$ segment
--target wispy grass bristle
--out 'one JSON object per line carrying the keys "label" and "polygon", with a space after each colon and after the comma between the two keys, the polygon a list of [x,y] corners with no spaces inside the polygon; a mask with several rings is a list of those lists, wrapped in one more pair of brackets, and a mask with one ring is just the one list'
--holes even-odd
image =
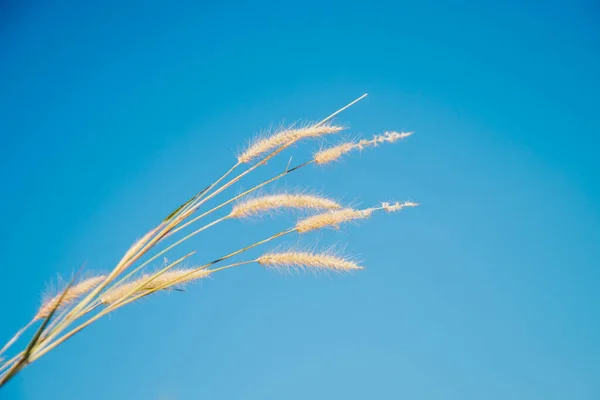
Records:
{"label": "wispy grass bristle", "polygon": [[276,252],[264,254],[256,260],[262,266],[275,269],[296,268],[303,268],[321,270],[326,270],[338,272],[345,272],[363,269],[363,267],[354,262],[342,257],[327,252],[323,253],[292,251],[287,252]]}
{"label": "wispy grass bristle", "polygon": [[314,159],[317,164],[322,165],[337,161],[345,154],[350,152],[355,149],[357,144],[353,142],[347,142],[336,146],[321,150],[314,154]]}
{"label": "wispy grass bristle", "polygon": [[243,218],[278,209],[286,208],[311,210],[336,209],[340,209],[341,205],[335,201],[322,196],[311,195],[307,194],[275,194],[271,195],[262,196],[242,201],[233,207],[229,215],[233,218]]}
{"label": "wispy grass bristle", "polygon": [[338,228],[342,224],[348,222],[367,218],[371,216],[373,209],[357,210],[350,208],[339,209],[341,210],[330,211],[308,217],[297,222],[296,226],[296,230],[301,233],[304,233],[323,228],[328,227]]}
{"label": "wispy grass bristle", "polygon": [[269,136],[255,139],[245,150],[238,155],[238,162],[243,163],[248,163],[260,156],[277,148],[286,145],[306,139],[314,138],[329,134],[337,133],[343,130],[345,127],[325,123],[320,125],[311,125],[294,129],[290,128],[281,130]]}
{"label": "wispy grass bristle", "polygon": [[413,132],[385,132],[384,134],[375,136],[370,140],[363,140],[347,142],[328,148],[316,152],[313,156],[315,163],[322,165],[328,164],[339,160],[343,155],[355,150],[363,150],[369,147],[375,147],[384,143],[392,143],[405,138],[413,134]]}

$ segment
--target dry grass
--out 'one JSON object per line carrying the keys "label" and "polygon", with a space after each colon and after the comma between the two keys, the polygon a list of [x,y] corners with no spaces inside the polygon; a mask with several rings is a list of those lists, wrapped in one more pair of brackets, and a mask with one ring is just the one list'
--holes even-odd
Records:
{"label": "dry grass", "polygon": [[[255,140],[237,156],[237,162],[218,179],[177,208],[154,228],[131,246],[117,264],[108,273],[79,281],[75,278],[55,296],[46,299],[30,321],[14,335],[0,351],[0,387],[14,377],[18,372],[97,320],[128,304],[155,293],[168,290],[180,290],[182,285],[211,276],[220,271],[253,263],[277,270],[296,268],[342,272],[360,270],[361,266],[337,253],[308,251],[269,252],[255,259],[233,259],[254,248],[288,235],[303,234],[329,227],[338,228],[345,223],[366,219],[379,210],[393,212],[417,205],[411,202],[395,203],[383,203],[379,206],[360,210],[344,207],[336,201],[319,195],[279,193],[251,198],[247,196],[292,173],[312,165],[321,165],[333,162],[350,152],[404,139],[411,133],[387,132],[370,140],[351,141],[316,153],[308,160],[293,167],[287,166],[283,171],[239,194],[222,200],[218,205],[201,212],[206,202],[232,187],[245,177],[290,146],[302,140],[341,132],[343,128],[331,122],[334,117],[366,96],[364,95],[319,122],[297,128],[289,128]],[[317,213],[301,219],[289,228],[199,266],[183,268],[179,266],[195,253],[186,254],[155,271],[151,264],[167,253],[171,254],[183,243],[202,232],[224,221],[238,219],[273,211],[295,209],[314,211]],[[179,233],[188,227],[213,216],[215,212],[233,203],[233,207],[225,216],[213,218],[186,234]],[[6,356],[21,336],[37,325],[22,351],[17,351],[11,356]],[[179,239],[166,246],[165,240],[179,234]]]}

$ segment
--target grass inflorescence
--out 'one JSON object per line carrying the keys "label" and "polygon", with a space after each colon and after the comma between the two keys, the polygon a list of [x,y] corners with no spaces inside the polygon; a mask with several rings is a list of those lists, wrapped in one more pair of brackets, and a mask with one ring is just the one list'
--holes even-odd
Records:
{"label": "grass inflorescence", "polygon": [[[378,211],[393,212],[418,205],[412,202],[385,202],[370,208],[356,209],[324,196],[312,194],[283,192],[256,196],[260,189],[310,165],[322,165],[334,162],[351,152],[394,142],[409,137],[411,133],[386,132],[367,140],[349,140],[333,147],[322,149],[303,162],[275,174],[270,178],[234,196],[224,199],[216,206],[206,209],[204,203],[228,190],[258,168],[265,167],[268,161],[289,147],[305,139],[316,139],[341,132],[346,128],[331,122],[335,116],[364,98],[365,94],[319,122],[286,128],[256,139],[237,155],[237,162],[220,177],[178,207],[126,251],[118,263],[107,273],[83,279],[73,278],[69,284],[55,295],[46,298],[28,323],[15,334],[0,351],[0,388],[24,368],[99,319],[126,305],[158,292],[179,291],[186,285],[227,269],[253,264],[275,270],[302,269],[316,271],[349,272],[364,268],[338,252],[296,249],[285,251],[268,251],[257,258],[243,258],[247,251],[288,235],[305,234],[325,228],[339,229],[345,223],[367,219]],[[200,233],[228,220],[235,220],[285,210],[301,210],[312,214],[298,219],[294,224],[261,240],[199,265],[182,267],[183,261],[187,263],[194,253],[185,254],[157,269],[150,264],[161,257],[176,252],[178,246]],[[9,355],[16,342],[34,326],[38,326],[22,350]],[[231,207],[226,215],[209,220],[216,211],[227,206]],[[178,234],[182,236],[173,243],[165,245],[166,239]],[[186,234],[179,233],[190,225],[197,225],[194,230]]]}

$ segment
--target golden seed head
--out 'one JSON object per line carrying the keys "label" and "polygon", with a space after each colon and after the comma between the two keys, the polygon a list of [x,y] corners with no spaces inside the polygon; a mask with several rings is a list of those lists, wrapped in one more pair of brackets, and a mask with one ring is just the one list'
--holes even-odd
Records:
{"label": "golden seed head", "polygon": [[[80,297],[90,291],[102,282],[106,277],[102,275],[89,278],[71,286],[63,296],[62,292],[44,301],[38,311],[34,319],[37,320],[46,318],[55,307],[58,309],[62,308],[72,303]],[[60,299],[60,303],[57,308],[57,304]]]}
{"label": "golden seed head", "polygon": [[341,272],[364,269],[356,263],[335,255],[326,253],[301,252],[291,251],[289,252],[269,253],[265,254],[257,259],[258,263],[263,266],[278,269],[295,267],[328,270]]}
{"label": "golden seed head", "polygon": [[299,221],[296,225],[296,230],[301,233],[305,233],[314,230],[326,227],[332,227],[336,228],[343,223],[355,220],[367,218],[371,215],[374,209],[357,210],[349,208],[339,209],[341,210],[330,211],[308,217]]}
{"label": "golden seed head", "polygon": [[345,154],[355,150],[363,150],[368,147],[375,147],[383,143],[391,143],[405,138],[413,134],[413,132],[386,132],[383,134],[374,136],[373,139],[369,140],[364,139],[357,142],[351,142],[343,143],[337,146],[322,150],[314,154],[313,160],[318,164],[321,165],[327,164],[338,160]]}
{"label": "golden seed head", "polygon": [[242,218],[258,214],[264,212],[282,208],[311,209],[338,209],[342,207],[335,201],[320,196],[300,194],[277,194],[258,197],[241,202],[233,207],[229,217],[236,218]]}
{"label": "golden seed head", "polygon": [[136,253],[142,249],[150,240],[154,235],[160,228],[162,224],[148,232],[141,238],[134,243],[126,252],[111,275],[115,275],[123,271],[126,267],[129,260],[136,255]]}
{"label": "golden seed head", "polygon": [[248,163],[259,156],[283,146],[305,139],[314,138],[327,134],[337,133],[344,129],[343,127],[329,124],[324,124],[316,126],[315,125],[294,129],[285,129],[265,138],[255,139],[242,153],[238,155],[238,162],[243,163]]}
{"label": "golden seed head", "polygon": [[314,160],[317,164],[322,165],[336,161],[343,155],[355,149],[356,143],[352,142],[348,142],[326,149],[322,150],[314,154]]}

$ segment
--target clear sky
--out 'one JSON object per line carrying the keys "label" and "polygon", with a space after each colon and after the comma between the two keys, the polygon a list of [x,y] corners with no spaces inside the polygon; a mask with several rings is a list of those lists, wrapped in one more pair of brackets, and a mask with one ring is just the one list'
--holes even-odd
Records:
{"label": "clear sky", "polygon": [[[302,245],[345,243],[347,253],[358,255],[367,269],[353,275],[278,274],[255,266],[224,272],[187,290],[142,301],[96,324],[35,363],[0,392],[0,399],[464,399],[600,399],[600,191],[599,132],[600,11],[595,1],[498,2],[323,2],[128,2],[8,2],[0,7],[0,177],[2,184],[0,238],[2,273],[0,340],[5,341],[36,312],[41,292],[60,275],[67,277],[85,261],[90,272],[109,271],[129,245],[175,207],[234,163],[234,152],[263,127],[304,119],[319,119],[367,91],[370,96],[337,119],[350,126],[349,136],[369,135],[391,129],[417,132],[404,142],[365,152],[326,169],[309,168],[276,185],[276,189],[307,188],[367,206],[391,199],[420,201],[423,206],[392,215],[377,215],[366,223],[303,238]],[[193,262],[198,264],[289,226],[293,217],[224,223],[171,255],[198,250]],[[289,158],[283,156],[243,186],[284,168]],[[318,142],[293,149],[294,160],[303,161]]]}

